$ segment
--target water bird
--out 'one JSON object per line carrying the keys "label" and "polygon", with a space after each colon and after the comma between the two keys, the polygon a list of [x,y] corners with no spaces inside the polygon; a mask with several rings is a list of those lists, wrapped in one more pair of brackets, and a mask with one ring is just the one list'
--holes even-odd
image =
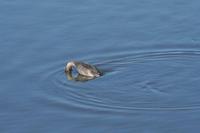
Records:
{"label": "water bird", "polygon": [[75,61],[71,61],[69,62],[68,62],[65,68],[65,71],[71,73],[73,68],[75,68],[79,74],[85,76],[94,78],[102,76],[102,72],[94,66],[89,64],[83,63],[85,62]]}

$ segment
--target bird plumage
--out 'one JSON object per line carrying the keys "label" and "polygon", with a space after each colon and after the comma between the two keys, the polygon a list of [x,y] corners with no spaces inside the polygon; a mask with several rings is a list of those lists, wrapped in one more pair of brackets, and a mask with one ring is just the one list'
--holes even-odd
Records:
{"label": "bird plumage", "polygon": [[94,77],[98,77],[102,75],[102,73],[94,66],[89,64],[83,63],[85,62],[74,61],[70,61],[66,66],[65,70],[69,72],[71,72],[73,67],[77,70],[78,73],[85,76]]}

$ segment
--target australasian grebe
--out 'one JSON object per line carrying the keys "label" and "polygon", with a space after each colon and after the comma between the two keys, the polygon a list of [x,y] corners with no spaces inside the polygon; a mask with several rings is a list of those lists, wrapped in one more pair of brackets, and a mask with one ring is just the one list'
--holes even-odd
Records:
{"label": "australasian grebe", "polygon": [[96,67],[82,62],[76,61],[72,61],[68,62],[65,68],[66,73],[67,72],[71,72],[73,67],[76,69],[79,74],[90,77],[98,77],[102,75],[102,74]]}

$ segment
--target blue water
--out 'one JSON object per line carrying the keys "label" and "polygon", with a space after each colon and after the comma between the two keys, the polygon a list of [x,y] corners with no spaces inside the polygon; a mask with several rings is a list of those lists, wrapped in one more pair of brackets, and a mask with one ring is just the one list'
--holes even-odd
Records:
{"label": "blue water", "polygon": [[[200,2],[197,0],[188,1],[184,0],[163,1],[165,0],[154,1],[144,0],[99,0],[59,0],[55,1],[51,0],[0,0],[0,7],[0,116],[0,133],[64,133],[77,132],[86,133],[90,132],[95,133],[120,133],[124,132],[149,133],[179,133],[198,132],[200,129],[200,75],[200,20],[199,16],[200,8]],[[69,80],[64,71],[65,64],[71,60],[80,60],[95,65],[106,73],[101,77],[96,79],[83,82],[73,80]]]}

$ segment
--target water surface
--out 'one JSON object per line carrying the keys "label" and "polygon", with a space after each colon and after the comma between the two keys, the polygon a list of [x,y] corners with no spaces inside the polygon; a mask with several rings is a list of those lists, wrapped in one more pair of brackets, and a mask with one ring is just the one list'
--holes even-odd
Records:
{"label": "water surface", "polygon": [[[199,130],[200,118],[199,114],[200,112],[200,81],[200,37],[200,18],[198,17],[200,10],[200,2],[196,0],[188,1],[179,0],[169,1],[160,0],[156,2],[144,0],[135,0],[119,1],[103,0],[99,1],[95,0],[75,1],[69,0],[65,1],[61,0],[57,1],[49,0],[36,1],[18,0],[1,0],[0,5],[0,59],[1,63],[0,76],[0,131],[3,133],[40,133],[46,132],[50,133],[83,132],[120,132],[165,133],[174,132],[179,133],[196,132]],[[81,82],[69,80],[64,72],[65,64],[71,60],[78,60],[93,64],[105,72],[104,76],[96,79],[85,82]]]}

